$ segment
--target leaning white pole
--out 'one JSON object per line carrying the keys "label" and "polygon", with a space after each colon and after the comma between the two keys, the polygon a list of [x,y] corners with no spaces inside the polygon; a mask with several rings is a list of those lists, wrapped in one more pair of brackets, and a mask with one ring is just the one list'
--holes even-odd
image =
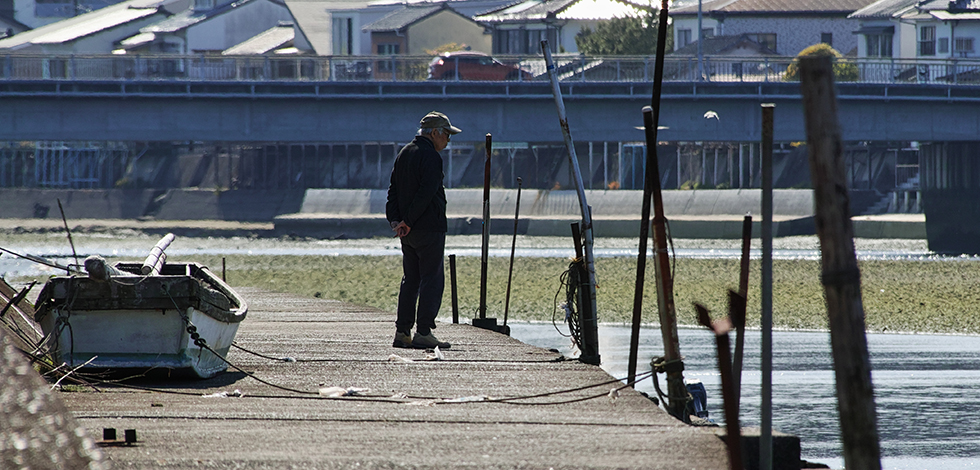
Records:
{"label": "leaning white pole", "polygon": [[591,302],[591,313],[597,317],[596,300],[596,282],[593,246],[592,218],[584,190],[584,185],[579,165],[570,133],[562,97],[548,42],[544,40],[541,44],[545,59],[562,131],[572,167],[583,219],[584,248],[585,260],[589,278],[589,291]]}

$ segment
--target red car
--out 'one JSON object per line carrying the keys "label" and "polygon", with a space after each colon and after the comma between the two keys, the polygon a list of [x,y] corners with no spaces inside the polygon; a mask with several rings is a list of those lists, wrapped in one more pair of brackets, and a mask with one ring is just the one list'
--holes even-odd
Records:
{"label": "red car", "polygon": [[486,54],[478,52],[446,52],[434,58],[429,65],[428,79],[457,80],[478,80],[489,81],[512,80],[529,80],[533,78],[532,74],[513,65],[504,64]]}

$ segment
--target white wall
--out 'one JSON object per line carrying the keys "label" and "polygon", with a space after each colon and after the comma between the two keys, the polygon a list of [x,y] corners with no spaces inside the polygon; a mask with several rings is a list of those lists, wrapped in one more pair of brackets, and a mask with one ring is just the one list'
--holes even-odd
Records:
{"label": "white wall", "polygon": [[281,21],[292,21],[292,17],[285,6],[273,3],[267,0],[255,0],[187,28],[186,32],[187,48],[186,53],[192,53],[196,51],[221,51],[240,43],[258,34],[275,26]]}
{"label": "white wall", "polygon": [[896,31],[893,46],[894,48],[893,53],[896,58],[914,58],[917,53],[917,41],[915,24],[901,23],[896,23]]}
{"label": "white wall", "polygon": [[945,22],[937,27],[937,38],[949,37],[949,52],[946,54],[937,53],[937,57],[943,57],[960,58],[964,56],[955,51],[955,38],[973,38],[973,48],[972,52],[967,52],[964,58],[970,58],[975,59],[980,57],[980,21],[958,21],[956,22]]}
{"label": "white wall", "polygon": [[[679,30],[686,29],[691,31],[691,43],[698,41],[698,22],[696,17],[691,18],[685,17],[673,18],[673,37],[674,51],[687,44],[681,45],[678,39]],[[704,15],[702,17],[702,29],[711,29],[716,37],[722,35],[729,33],[720,32],[718,22]]]}

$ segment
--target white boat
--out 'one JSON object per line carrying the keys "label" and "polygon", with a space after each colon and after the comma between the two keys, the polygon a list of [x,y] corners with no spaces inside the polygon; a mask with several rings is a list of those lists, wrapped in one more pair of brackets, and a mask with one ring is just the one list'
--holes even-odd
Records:
{"label": "white boat", "polygon": [[247,312],[247,303],[236,292],[204,266],[194,263],[162,263],[148,275],[143,274],[143,265],[136,263],[117,263],[112,275],[102,279],[83,275],[55,276],[47,281],[37,299],[35,319],[42,329],[50,356],[56,366],[63,363],[72,368],[108,370],[162,370],[204,378],[212,377],[228,368],[225,357]]}

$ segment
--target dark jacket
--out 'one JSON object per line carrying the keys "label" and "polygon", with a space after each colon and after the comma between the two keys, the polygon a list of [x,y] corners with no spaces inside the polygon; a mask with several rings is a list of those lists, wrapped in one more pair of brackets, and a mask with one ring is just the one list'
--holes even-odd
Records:
{"label": "dark jacket", "polygon": [[444,177],[442,159],[428,138],[416,136],[412,142],[403,147],[395,159],[387,195],[386,214],[388,222],[404,221],[413,231],[434,232],[447,232],[446,206],[447,202],[442,181]]}

